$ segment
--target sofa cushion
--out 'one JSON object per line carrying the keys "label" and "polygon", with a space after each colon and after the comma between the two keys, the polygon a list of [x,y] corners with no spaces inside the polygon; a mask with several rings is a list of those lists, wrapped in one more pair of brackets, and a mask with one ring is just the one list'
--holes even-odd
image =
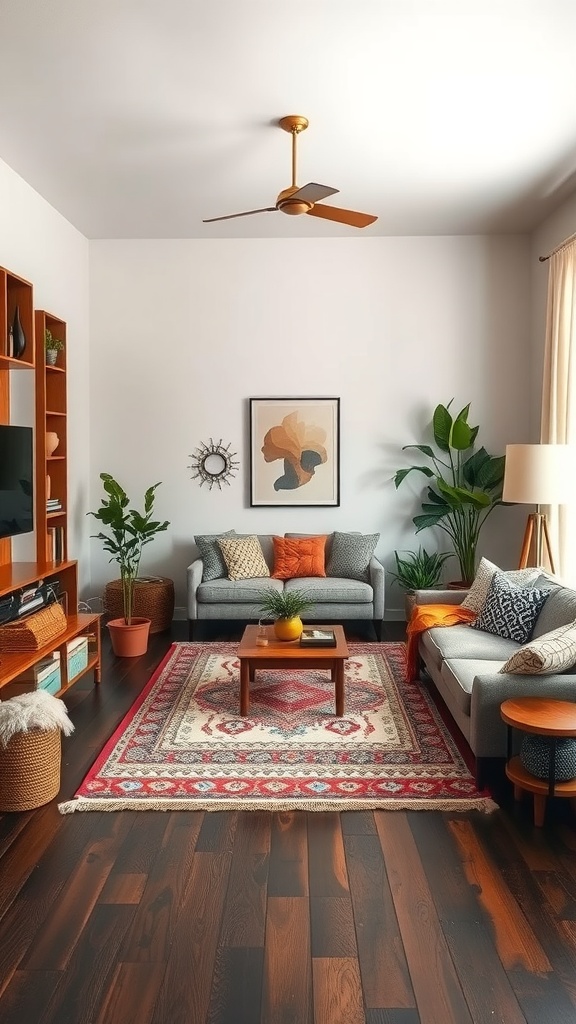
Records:
{"label": "sofa cushion", "polygon": [[576,623],[570,623],[532,640],[517,651],[509,658],[500,671],[504,673],[521,674],[547,674],[563,672],[576,665]]}
{"label": "sofa cushion", "polygon": [[493,576],[485,603],[477,618],[471,625],[471,629],[481,630],[523,644],[531,637],[537,617],[549,594],[549,589],[537,589],[533,587],[514,586],[503,573],[496,571]]}
{"label": "sofa cushion", "polygon": [[474,680],[477,675],[498,673],[503,665],[501,661],[485,659],[455,659],[447,659],[443,664],[441,670],[442,680],[453,698],[456,705],[465,715],[470,716],[471,712],[471,697]]}
{"label": "sofa cushion", "polygon": [[300,577],[326,577],[325,562],[325,555],[326,535],[318,535],[313,537],[303,538],[292,538],[277,536],[273,536],[274,552],[274,567],[272,577],[278,579],[288,579]]}
{"label": "sofa cushion", "polygon": [[358,533],[345,533],[334,531],[332,546],[326,569],[327,577],[339,577],[369,582],[369,565],[381,534],[365,535]]}
{"label": "sofa cushion", "polygon": [[478,613],[483,609],[495,571],[503,573],[510,582],[516,585],[523,585],[536,582],[540,575],[540,569],[534,568],[506,571],[502,570],[496,565],[482,556],[474,580],[467,595],[463,601],[462,606]]}
{"label": "sofa cushion", "polygon": [[253,578],[270,577],[270,571],[263,554],[259,539],[254,535],[244,537],[234,538],[221,538],[218,542],[225,560],[230,580],[243,580]]}
{"label": "sofa cushion", "polygon": [[284,586],[287,591],[295,589],[304,591],[313,601],[331,605],[364,604],[373,603],[373,590],[370,584],[350,579],[323,577],[306,577],[293,580],[286,580]]}
{"label": "sofa cushion", "polygon": [[268,579],[264,585],[261,577],[236,581],[225,578],[200,584],[197,591],[197,599],[199,603],[219,605],[224,603],[245,604],[253,605],[252,617],[256,618],[260,616],[259,607],[259,600],[264,586],[272,588],[281,592],[283,588],[282,581]]}
{"label": "sofa cushion", "polygon": [[539,637],[567,624],[572,623],[576,620],[576,591],[570,588],[554,585],[546,584],[551,587],[551,592],[538,617],[533,632],[533,637]]}
{"label": "sofa cushion", "polygon": [[235,530],[230,530],[222,534],[214,535],[198,535],[193,537],[203,562],[202,582],[226,577],[227,572],[226,564],[221,550],[218,543],[219,537],[229,537],[235,535]]}
{"label": "sofa cushion", "polygon": [[420,643],[422,649],[432,660],[438,668],[443,659],[479,660],[499,660],[501,665],[519,648],[516,642],[473,629],[470,625],[458,624],[450,627],[433,627],[425,631],[422,635]]}

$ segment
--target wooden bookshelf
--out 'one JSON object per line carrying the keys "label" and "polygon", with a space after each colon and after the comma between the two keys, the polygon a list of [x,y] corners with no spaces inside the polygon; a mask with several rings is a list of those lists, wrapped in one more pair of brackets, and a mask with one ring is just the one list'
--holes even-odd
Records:
{"label": "wooden bookshelf", "polygon": [[[35,310],[35,433],[36,467],[35,493],[36,509],[36,547],[38,560],[55,559],[58,555],[65,561],[68,551],[67,481],[68,477],[67,440],[67,399],[66,322],[43,310]],[[45,335],[46,329],[64,343],[64,349],[58,352],[56,366],[46,364]],[[58,435],[58,444],[53,453],[47,455],[46,440],[49,434]],[[47,502],[49,497],[60,502],[61,508],[56,511],[48,511]],[[58,551],[55,544],[55,530],[59,531],[62,540]]]}

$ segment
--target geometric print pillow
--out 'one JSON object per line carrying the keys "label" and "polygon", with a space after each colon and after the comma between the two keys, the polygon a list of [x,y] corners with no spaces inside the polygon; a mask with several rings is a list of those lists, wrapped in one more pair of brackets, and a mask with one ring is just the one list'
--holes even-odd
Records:
{"label": "geometric print pillow", "polygon": [[[468,593],[461,606],[468,609],[479,613],[484,604],[495,572],[505,572],[496,565],[482,556],[474,580]],[[504,574],[511,584],[524,585],[534,580],[541,574],[541,570],[537,568],[528,568],[524,569],[507,571]]]}
{"label": "geometric print pillow", "polygon": [[538,616],[549,594],[550,590],[525,588],[511,584],[503,573],[497,571],[493,576],[485,603],[478,616],[471,627],[524,644],[530,639]]}
{"label": "geometric print pillow", "polygon": [[227,537],[235,535],[235,529],[218,535],[199,535],[194,538],[196,545],[199,549],[200,555],[203,561],[203,568],[202,581],[204,582],[226,577],[226,565],[221,551],[218,544],[219,537]]}
{"label": "geometric print pillow", "polygon": [[233,580],[270,577],[270,571],[265,559],[258,536],[253,535],[240,538],[220,538],[218,542],[222,552],[228,571],[228,578]]}
{"label": "geometric print pillow", "polygon": [[369,565],[380,537],[379,533],[371,535],[363,535],[359,533],[346,533],[335,531],[333,537],[333,542],[326,570],[326,576],[352,579],[369,582],[370,578]]}
{"label": "geometric print pillow", "polygon": [[524,674],[547,674],[564,672],[576,665],[576,623],[570,623],[532,640],[513,654],[499,671],[503,673]]}

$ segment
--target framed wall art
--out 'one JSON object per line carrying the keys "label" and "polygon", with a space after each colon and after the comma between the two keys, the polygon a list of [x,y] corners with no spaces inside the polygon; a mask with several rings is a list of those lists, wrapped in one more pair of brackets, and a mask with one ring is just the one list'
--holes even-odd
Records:
{"label": "framed wall art", "polygon": [[250,506],[338,506],[340,502],[340,398],[309,398],[250,398]]}

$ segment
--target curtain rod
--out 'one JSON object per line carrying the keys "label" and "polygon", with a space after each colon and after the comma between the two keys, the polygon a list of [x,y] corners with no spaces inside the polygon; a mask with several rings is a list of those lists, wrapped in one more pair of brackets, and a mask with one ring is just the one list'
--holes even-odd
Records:
{"label": "curtain rod", "polygon": [[576,239],[576,232],[567,238],[562,242],[555,248],[545,255],[539,257],[539,262],[544,262],[546,261]]}

